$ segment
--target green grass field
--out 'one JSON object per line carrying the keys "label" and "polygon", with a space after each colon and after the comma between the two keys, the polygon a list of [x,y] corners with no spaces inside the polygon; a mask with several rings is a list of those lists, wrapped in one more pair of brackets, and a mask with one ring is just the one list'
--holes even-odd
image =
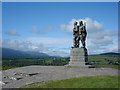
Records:
{"label": "green grass field", "polygon": [[28,85],[22,88],[118,88],[118,76],[90,76],[88,77],[84,77],[74,78],[62,80],[58,80],[45,82],[34,84]]}
{"label": "green grass field", "polygon": [[[9,69],[19,67],[34,65],[49,66],[63,66],[69,63],[70,59],[71,58],[58,58],[54,59],[45,59],[41,60],[37,59],[32,59],[16,60],[11,60],[13,59],[7,60],[3,60],[1,61],[0,59],[0,65],[2,62],[2,69],[0,67],[0,70],[6,70]],[[119,57],[118,59],[118,55],[90,55],[89,54],[88,59],[89,64],[91,64],[97,67],[105,67],[118,69],[120,70],[120,68],[118,68],[118,66],[120,62]]]}
{"label": "green grass field", "polygon": [[101,67],[110,68],[119,69],[120,71],[120,67],[117,65],[109,65],[111,64],[105,65],[97,65],[97,64],[93,66],[97,67]]}
{"label": "green grass field", "polygon": [[18,68],[17,67],[9,66],[3,66],[5,67],[0,67],[0,70],[6,70],[14,68]]}

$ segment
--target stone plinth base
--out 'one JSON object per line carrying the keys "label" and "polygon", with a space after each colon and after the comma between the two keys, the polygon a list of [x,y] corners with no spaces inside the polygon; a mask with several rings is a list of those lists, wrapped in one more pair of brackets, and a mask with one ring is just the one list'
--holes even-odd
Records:
{"label": "stone plinth base", "polygon": [[83,67],[87,67],[91,65],[87,65],[88,63],[88,58],[87,49],[85,48],[71,48],[70,57],[70,61],[68,65],[65,66],[74,66],[77,67],[75,66]]}

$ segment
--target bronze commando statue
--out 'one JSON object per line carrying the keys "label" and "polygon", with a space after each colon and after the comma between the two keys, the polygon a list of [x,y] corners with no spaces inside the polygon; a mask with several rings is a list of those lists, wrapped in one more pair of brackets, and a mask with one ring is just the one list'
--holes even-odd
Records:
{"label": "bronze commando statue", "polygon": [[75,20],[74,24],[73,33],[74,38],[73,42],[74,44],[74,48],[79,48],[80,40],[82,44],[83,49],[84,47],[85,49],[85,42],[87,34],[86,29],[86,25],[82,23],[84,22],[82,21],[80,21],[78,26],[77,24],[78,24]]}

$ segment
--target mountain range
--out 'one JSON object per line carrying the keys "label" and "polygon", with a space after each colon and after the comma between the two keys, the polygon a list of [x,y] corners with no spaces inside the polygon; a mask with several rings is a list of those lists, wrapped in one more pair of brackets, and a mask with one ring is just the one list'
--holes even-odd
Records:
{"label": "mountain range", "polygon": [[[51,56],[47,54],[41,52],[27,51],[23,51],[15,50],[8,48],[2,48],[2,58],[11,57],[25,57],[29,58],[30,57],[37,57],[42,58],[40,57],[44,58],[42,57],[47,58],[49,58],[52,57],[50,58],[59,57],[61,56]],[[120,53],[108,52],[109,53],[105,53],[97,54],[98,55],[120,55]]]}
{"label": "mountain range", "polygon": [[102,53],[98,55],[120,55],[120,53],[110,52],[106,53]]}
{"label": "mountain range", "polygon": [[43,58],[60,58],[60,56],[51,56],[47,54],[41,52],[29,51],[21,51],[8,48],[2,48],[2,59],[7,59],[11,58],[9,59],[14,58],[18,58],[16,59],[20,58],[18,59],[31,58],[40,58],[38,59]]}
{"label": "mountain range", "polygon": [[21,51],[7,48],[2,48],[2,56],[45,56],[47,57],[50,56],[44,53],[35,52],[29,51]]}

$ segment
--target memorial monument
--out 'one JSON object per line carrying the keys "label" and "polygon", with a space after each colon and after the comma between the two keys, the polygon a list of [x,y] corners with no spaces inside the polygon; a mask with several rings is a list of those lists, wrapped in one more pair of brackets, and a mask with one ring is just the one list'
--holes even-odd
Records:
{"label": "memorial monument", "polygon": [[[88,55],[86,47],[86,42],[85,44],[87,34],[86,27],[86,23],[82,21],[78,22],[75,21],[74,23],[73,34],[74,38],[73,39],[73,47],[71,48],[70,55],[70,61],[68,65],[66,66],[76,66],[85,67],[88,66],[86,67],[90,66],[88,64]],[[80,48],[80,44],[81,42],[82,46]]]}

